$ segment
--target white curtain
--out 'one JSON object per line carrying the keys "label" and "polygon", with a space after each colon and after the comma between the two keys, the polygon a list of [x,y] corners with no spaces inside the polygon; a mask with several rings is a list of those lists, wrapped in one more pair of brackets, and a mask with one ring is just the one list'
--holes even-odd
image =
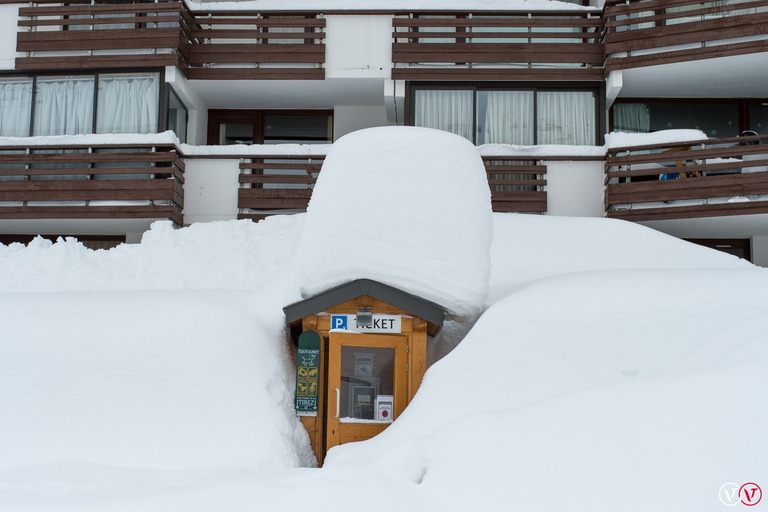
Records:
{"label": "white curtain", "polygon": [[613,124],[614,130],[618,131],[636,133],[646,133],[650,132],[650,127],[651,119],[649,107],[643,103],[616,103],[613,108]]}
{"label": "white curtain", "polygon": [[158,127],[159,76],[155,74],[133,75],[99,75],[97,126],[97,133],[157,133]]}
{"label": "white curtain", "polygon": [[29,135],[32,101],[32,79],[8,81],[0,81],[0,136],[19,137],[25,137]]}
{"label": "white curtain", "polygon": [[480,91],[478,95],[478,129],[477,144],[498,143],[524,145],[534,145],[534,95],[533,91]]}
{"label": "white curtain", "polygon": [[595,98],[593,92],[583,91],[552,91],[548,92],[540,91],[537,95],[537,144],[594,145],[596,140]]}
{"label": "white curtain", "polygon": [[415,95],[414,122],[415,126],[434,128],[450,132],[464,137],[471,141],[473,140],[473,91],[469,90],[416,90]]}
{"label": "white curtain", "polygon": [[57,135],[86,134],[92,132],[93,116],[93,99],[94,81],[93,77],[76,78],[70,77],[56,77],[52,78],[38,78],[36,90],[34,125],[34,135]]}

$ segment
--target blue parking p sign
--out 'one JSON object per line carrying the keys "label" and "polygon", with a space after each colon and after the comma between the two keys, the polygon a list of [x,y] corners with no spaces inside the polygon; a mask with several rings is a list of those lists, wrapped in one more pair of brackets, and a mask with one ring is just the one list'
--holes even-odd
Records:
{"label": "blue parking p sign", "polygon": [[336,329],[347,330],[347,315],[332,315],[331,320],[331,329]]}

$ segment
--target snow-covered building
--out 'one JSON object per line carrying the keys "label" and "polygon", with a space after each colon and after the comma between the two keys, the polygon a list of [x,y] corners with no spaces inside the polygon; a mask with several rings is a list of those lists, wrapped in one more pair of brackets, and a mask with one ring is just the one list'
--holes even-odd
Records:
{"label": "snow-covered building", "polygon": [[95,246],[138,239],[154,219],[169,219],[179,225],[304,210],[330,144],[352,130],[387,125],[412,125],[448,130],[477,144],[485,162],[495,211],[628,219],[680,237],[730,250],[759,264],[768,265],[768,53],[768,2],[761,0],[590,0],[565,2],[554,0],[386,0],[256,0],[240,2],[156,1],[0,1],[0,243],[26,239],[33,235],[73,235]]}

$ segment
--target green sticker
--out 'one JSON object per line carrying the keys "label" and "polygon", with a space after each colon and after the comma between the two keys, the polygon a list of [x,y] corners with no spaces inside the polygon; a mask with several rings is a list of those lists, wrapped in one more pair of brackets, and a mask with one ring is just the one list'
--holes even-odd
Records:
{"label": "green sticker", "polygon": [[299,337],[298,343],[295,406],[298,415],[307,416],[316,416],[318,408],[320,349],[320,335],[314,331],[305,331]]}

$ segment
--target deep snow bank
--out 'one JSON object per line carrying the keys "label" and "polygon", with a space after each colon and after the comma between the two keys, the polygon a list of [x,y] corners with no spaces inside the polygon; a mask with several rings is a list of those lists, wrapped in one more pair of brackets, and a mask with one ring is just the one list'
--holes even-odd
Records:
{"label": "deep snow bank", "polygon": [[182,229],[174,229],[168,221],[155,221],[144,235],[140,244],[124,244],[108,250],[89,250],[74,239],[60,239],[54,243],[38,237],[27,246],[20,244],[0,245],[0,292],[27,292],[111,290],[228,289],[253,290],[274,279],[287,280],[286,276],[303,221],[304,215],[274,216],[256,223],[246,220],[194,224]]}
{"label": "deep snow bank", "polygon": [[556,217],[516,214],[494,214],[494,237],[491,250],[492,263],[489,298],[491,304],[506,296],[526,282],[556,275],[605,269],[718,268],[754,268],[749,262],[723,252],[703,247],[630,222],[612,219],[596,218]]}
{"label": "deep snow bank", "polygon": [[[445,502],[466,504],[457,489],[485,489],[490,503],[499,503],[512,485],[521,493],[520,503],[534,505],[537,499],[524,490],[537,489],[544,494],[543,482],[569,491],[551,495],[542,510],[568,508],[568,500],[586,498],[591,480],[611,483],[610,495],[625,488],[630,495],[622,509],[639,502],[649,507],[647,488],[659,488],[659,483],[683,482],[686,493],[682,501],[658,502],[659,510],[702,509],[682,504],[716,503],[719,486],[728,481],[759,477],[757,461],[768,456],[767,445],[755,442],[768,427],[768,414],[753,405],[768,400],[768,320],[763,305],[768,303],[768,270],[756,268],[741,270],[629,270],[574,273],[537,281],[490,307],[458,347],[427,371],[423,384],[405,413],[383,434],[365,443],[343,445],[332,450],[325,467],[357,465],[385,465],[389,470],[419,475],[446,493]],[[592,509],[607,510],[590,501]]]}
{"label": "deep snow bank", "polygon": [[297,249],[295,276],[305,298],[357,278],[377,280],[437,303],[458,317],[474,317],[481,311],[487,291],[490,265],[489,250],[492,234],[490,193],[484,167],[477,149],[464,138],[443,131],[411,127],[385,127],[356,131],[336,141],[325,160],[308,208],[304,227]]}
{"label": "deep snow bank", "polygon": [[272,299],[245,292],[183,292],[157,291],[149,292],[123,292],[0,294],[3,332],[0,353],[0,469],[61,460],[74,460],[116,466],[164,469],[189,469],[219,467],[272,470],[314,463],[306,433],[292,412],[292,359],[282,336],[282,318]]}

